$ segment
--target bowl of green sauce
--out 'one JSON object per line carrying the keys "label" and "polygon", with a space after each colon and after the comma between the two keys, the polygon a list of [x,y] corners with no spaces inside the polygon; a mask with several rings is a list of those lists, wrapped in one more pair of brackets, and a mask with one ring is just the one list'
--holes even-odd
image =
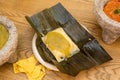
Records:
{"label": "bowl of green sauce", "polygon": [[16,61],[17,59],[17,54],[15,52],[17,47],[18,37],[17,30],[13,22],[5,17],[4,16],[0,16],[0,65],[4,64],[6,62],[12,63]]}

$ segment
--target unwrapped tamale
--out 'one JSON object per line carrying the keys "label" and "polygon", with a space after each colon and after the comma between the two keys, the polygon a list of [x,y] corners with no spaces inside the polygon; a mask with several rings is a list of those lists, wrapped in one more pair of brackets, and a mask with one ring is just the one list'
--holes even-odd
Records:
{"label": "unwrapped tamale", "polygon": [[[26,16],[27,20],[36,32],[38,36],[36,41],[36,46],[37,46],[38,51],[39,51],[40,55],[43,58],[43,60],[52,64],[54,64],[62,72],[70,75],[75,76],[82,70],[88,69],[94,66],[98,65],[108,61],[112,59],[105,50],[100,45],[98,42],[84,27],[79,24],[72,15],[59,2],[58,4],[52,7],[44,10],[30,17]],[[77,51],[75,51],[75,49],[73,49],[75,51],[75,54],[73,54],[66,57],[63,53],[69,52],[70,53],[68,50],[63,51],[63,50],[60,50],[61,51],[61,54],[60,55],[63,54],[62,57],[59,57],[64,60],[57,60],[58,55],[56,57],[56,54],[58,54],[58,52],[56,51],[56,54],[55,54],[55,51],[52,51],[52,50],[55,50],[56,47],[55,46],[58,46],[59,48],[57,48],[58,49],[62,47],[67,47],[68,48],[67,44],[64,43],[60,45],[57,45],[57,43],[62,42],[62,41],[67,43],[66,40],[69,40],[67,38],[65,38],[66,40],[57,37],[61,37],[61,36],[53,37],[53,35],[57,35],[57,29],[62,28],[64,31],[79,49],[76,49]],[[43,41],[43,37],[45,37],[44,39],[47,40],[48,35],[51,36],[50,38],[56,38],[56,40],[59,40],[59,41],[50,41],[53,42],[55,46],[52,46],[46,45],[46,43],[48,44],[48,43],[51,44],[49,39],[49,41],[46,41],[46,43]],[[59,34],[62,34],[62,36],[66,36],[61,33],[58,32]],[[47,36],[46,38],[45,36]],[[56,42],[56,44],[54,42]],[[65,59],[64,56],[65,56]]]}

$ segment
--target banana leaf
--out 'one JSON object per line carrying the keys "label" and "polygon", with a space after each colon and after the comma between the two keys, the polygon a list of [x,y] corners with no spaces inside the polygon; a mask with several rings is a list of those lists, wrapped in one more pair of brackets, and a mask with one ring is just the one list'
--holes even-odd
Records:
{"label": "banana leaf", "polygon": [[[102,47],[98,42],[82,25],[78,23],[72,15],[59,3],[58,4],[50,8],[44,10],[35,14],[30,17],[26,16],[27,21],[28,21],[33,28],[37,34],[38,36],[36,44],[38,50],[41,56],[44,60],[53,64],[62,72],[73,76],[76,76],[79,72],[83,70],[88,69],[94,66],[99,65],[112,59],[106,51]],[[78,47],[80,50],[79,52],[75,54],[71,57],[70,56],[67,60],[63,60],[62,62],[57,62],[57,61],[50,51],[43,42],[41,38],[42,37],[46,35],[49,32],[60,27],[62,27],[66,33],[71,39]]]}

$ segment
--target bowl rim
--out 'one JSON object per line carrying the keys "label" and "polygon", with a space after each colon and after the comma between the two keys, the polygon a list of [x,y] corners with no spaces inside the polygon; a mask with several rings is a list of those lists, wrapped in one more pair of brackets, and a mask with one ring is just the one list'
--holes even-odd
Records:
{"label": "bowl rim", "polygon": [[17,30],[13,22],[7,18],[3,16],[0,16],[0,24],[1,24],[8,30],[9,36],[7,41],[3,47],[0,51],[0,65],[1,65],[9,60],[9,57],[15,52],[17,45],[18,37]]}

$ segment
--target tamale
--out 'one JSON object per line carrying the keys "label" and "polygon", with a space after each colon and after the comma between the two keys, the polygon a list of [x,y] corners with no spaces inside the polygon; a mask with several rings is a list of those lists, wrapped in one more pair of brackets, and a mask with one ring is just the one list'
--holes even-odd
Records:
{"label": "tamale", "polygon": [[[59,3],[58,4],[50,8],[44,10],[30,17],[26,16],[26,18],[27,20],[36,32],[38,36],[36,43],[37,48],[40,54],[40,55],[44,60],[53,64],[62,72],[70,75],[75,76],[81,71],[103,63],[108,61],[112,59],[108,54],[91,34],[79,24],[65,8]],[[43,37],[48,33],[60,27],[63,28],[63,29],[65,32],[78,47],[81,50],[72,56],[60,62],[57,61],[55,57],[44,43],[42,40],[42,36]]]}

